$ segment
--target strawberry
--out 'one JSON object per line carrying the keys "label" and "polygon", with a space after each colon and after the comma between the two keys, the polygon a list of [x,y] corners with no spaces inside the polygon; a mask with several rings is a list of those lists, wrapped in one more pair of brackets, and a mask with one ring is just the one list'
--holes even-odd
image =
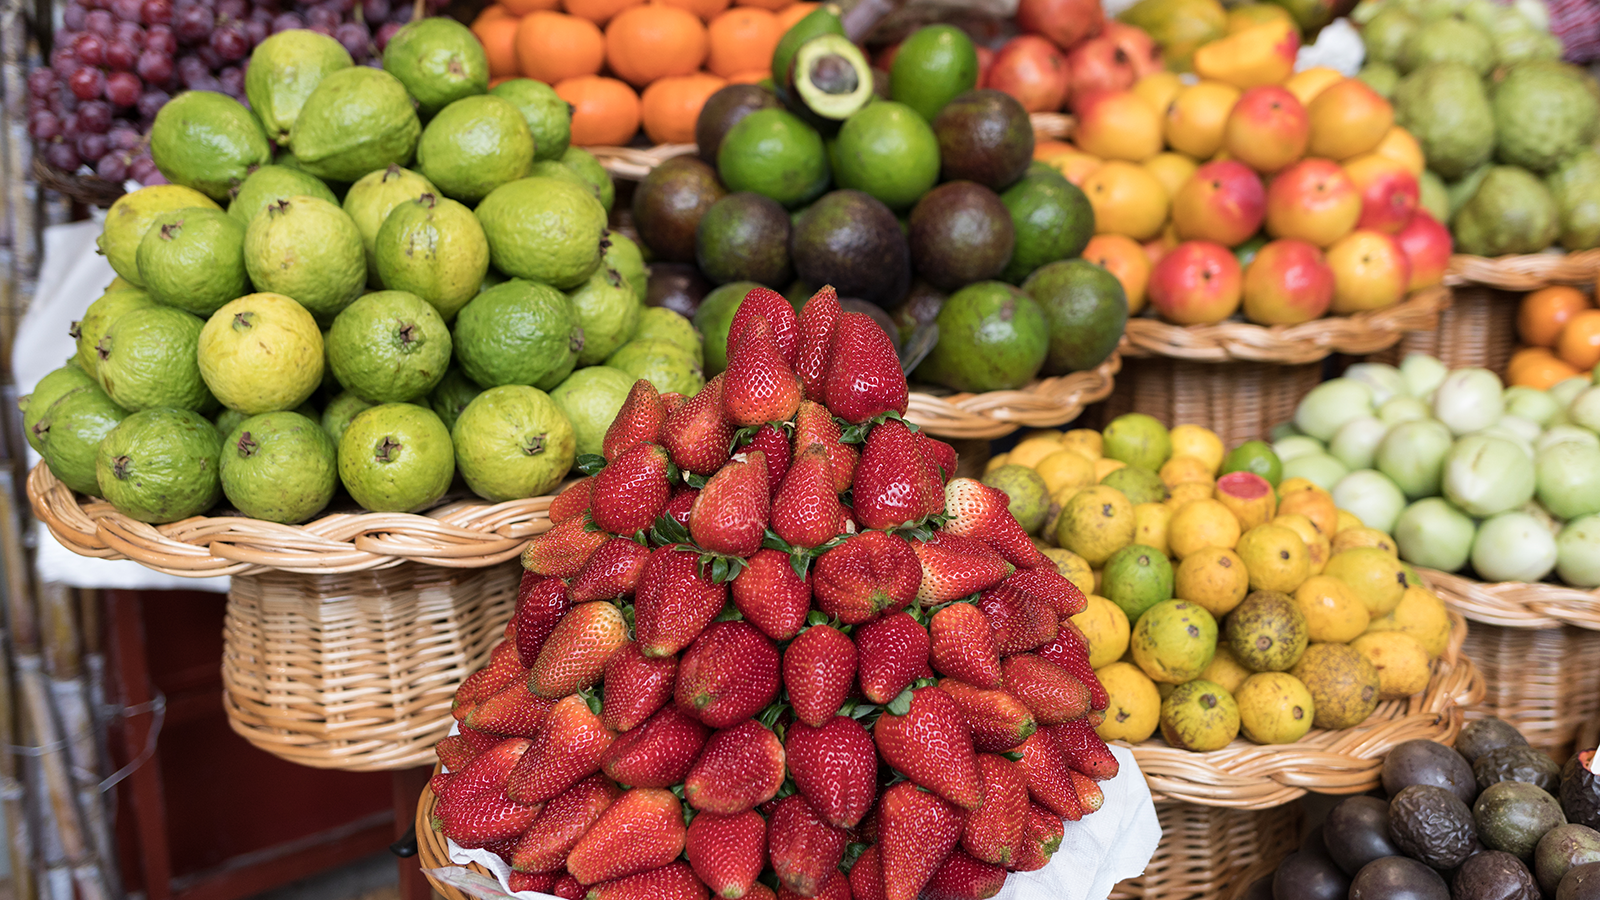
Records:
{"label": "strawberry", "polygon": [[982,802],[982,784],[978,774],[972,740],[961,711],[950,695],[933,686],[913,689],[908,704],[903,694],[890,703],[874,725],[874,737],[885,762],[915,782],[964,809],[976,809]]}
{"label": "strawberry", "polygon": [[612,656],[606,665],[603,678],[604,690],[602,721],[610,730],[621,733],[637,727],[671,700],[678,664],[678,657],[652,658],[644,656],[635,642],[629,642]]}
{"label": "strawberry", "polygon": [[1065,761],[1073,770],[1098,781],[1114,778],[1119,770],[1119,764],[1109,748],[1085,718],[1062,723],[1046,729]]}
{"label": "strawberry", "polygon": [[562,868],[571,849],[622,792],[602,775],[591,775],[547,802],[521,839],[511,857],[512,868],[520,872],[544,872]]}
{"label": "strawberry", "polygon": [[929,629],[931,644],[930,657],[933,667],[942,675],[982,688],[998,688],[1002,681],[1002,670],[992,628],[987,617],[977,606],[969,603],[954,603],[937,610],[930,619]]}
{"label": "strawberry", "polygon": [[585,900],[588,890],[581,885],[568,873],[558,877],[550,893],[565,900]]}
{"label": "strawberry", "polygon": [[772,328],[765,317],[755,313],[747,318],[736,341],[731,339],[723,389],[723,415],[734,427],[748,427],[776,421],[785,421],[792,417],[802,397],[802,386],[775,340]]}
{"label": "strawberry", "polygon": [[800,334],[799,322],[792,304],[779,293],[764,287],[758,287],[748,292],[735,311],[730,323],[727,352],[730,362],[743,343],[749,324],[756,319],[765,319],[776,346],[787,366],[795,364]]}
{"label": "strawberry", "polygon": [[674,698],[678,707],[713,728],[727,728],[758,713],[777,698],[780,682],[780,660],[778,652],[770,640],[748,622],[732,621],[712,624],[699,636],[682,657],[674,690]]}
{"label": "strawberry", "polygon": [[464,720],[478,702],[497,693],[513,683],[526,678],[528,668],[521,664],[515,641],[502,641],[491,649],[488,663],[482,668],[466,677],[458,687],[453,698],[452,715],[458,720]]}
{"label": "strawberry", "polygon": [[799,332],[793,369],[802,381],[807,400],[821,403],[826,401],[825,390],[833,331],[842,309],[834,289],[830,286],[825,286],[808,299],[801,309],[798,324]]}
{"label": "strawberry", "polygon": [[979,606],[989,620],[995,636],[996,647],[1002,657],[1035,649],[1055,639],[1059,630],[1059,621],[1049,607],[1017,589],[1004,583],[980,593]]}
{"label": "strawberry", "polygon": [[730,816],[705,813],[696,816],[686,829],[686,856],[694,872],[710,889],[714,895],[726,898],[741,898],[747,895],[766,864],[767,829],[765,820],[758,812],[752,810]]}
{"label": "strawberry", "polygon": [[923,457],[938,469],[941,485],[956,477],[958,458],[957,452],[953,446],[930,436],[924,431],[919,431],[916,436]]}
{"label": "strawberry", "polygon": [[1002,491],[969,478],[956,478],[947,484],[945,490],[945,513],[951,517],[943,526],[943,530],[966,537],[976,538],[989,544],[1009,562],[1019,568],[1032,568],[1051,564],[1048,559],[1032,543],[1027,534],[1009,513],[1009,497]]}
{"label": "strawberry", "polygon": [[878,844],[871,844],[863,851],[849,871],[848,879],[851,887],[853,900],[884,900],[884,886]]}
{"label": "strawberry", "polygon": [[446,836],[465,848],[481,848],[524,832],[540,810],[539,804],[528,805],[501,797],[488,795],[448,800],[438,805],[435,810]]}
{"label": "strawberry", "polygon": [[959,849],[951,852],[935,871],[927,883],[924,893],[925,900],[985,900],[998,894],[1004,884],[1008,874],[1005,868],[976,859]]}
{"label": "strawberry", "polygon": [[706,552],[738,557],[749,557],[761,548],[770,509],[771,496],[768,488],[765,454],[757,449],[734,457],[707,481],[697,497],[691,512],[689,530],[696,544]]}
{"label": "strawberry", "polygon": [[617,537],[610,539],[597,550],[574,579],[568,593],[573,604],[599,600],[615,600],[632,594],[650,554],[650,549],[629,538]]}
{"label": "strawberry", "polygon": [[773,732],[754,720],[746,720],[733,727],[714,732],[685,780],[685,800],[698,811],[730,815],[755,808],[775,796],[785,779],[786,755],[783,744]]}
{"label": "strawberry", "polygon": [[796,414],[794,430],[794,447],[803,448],[813,443],[821,444],[826,448],[830,462],[830,469],[835,495],[851,489],[855,468],[859,460],[859,454],[855,447],[841,442],[841,428],[828,409],[819,402],[808,401],[801,402]]}
{"label": "strawberry", "polygon": [[548,514],[551,524],[555,525],[580,516],[590,508],[593,478],[586,477],[577,480],[561,491],[550,503]]}
{"label": "strawberry", "polygon": [[1032,597],[1049,605],[1059,618],[1068,618],[1082,613],[1087,607],[1087,599],[1077,587],[1063,576],[1052,564],[1030,569],[1020,569],[1006,579],[1007,583],[1018,588]]}
{"label": "strawberry", "polygon": [[1088,689],[1091,710],[1106,710],[1109,705],[1109,696],[1089,662],[1087,638],[1076,625],[1069,620],[1062,620],[1059,624],[1057,638],[1035,650],[1038,655],[1062,667]]}
{"label": "strawberry", "polygon": [[747,567],[730,583],[730,592],[733,602],[745,619],[775,641],[783,641],[794,637],[805,624],[811,601],[810,581],[796,574],[787,554],[771,549],[761,549],[749,558]]}
{"label": "strawberry", "polygon": [[960,810],[934,794],[920,789],[912,782],[899,782],[885,791],[880,801],[877,813],[878,847],[886,900],[915,900],[945,857],[955,848],[960,836],[962,819]]}
{"label": "strawberry", "polygon": [[832,480],[830,459],[826,448],[817,442],[806,446],[797,454],[773,500],[771,511],[771,528],[777,535],[792,546],[811,549],[821,545],[840,532],[844,508],[839,502]]}
{"label": "strawberry", "polygon": [[1019,699],[1033,712],[1035,720],[1042,725],[1056,725],[1079,717],[1088,711],[1088,693],[1084,686],[1059,666],[1034,654],[1024,653],[1008,657],[1003,664],[1005,689]]}
{"label": "strawberry", "polygon": [[765,454],[767,469],[769,493],[775,498],[790,466],[792,450],[790,440],[785,431],[769,422],[763,425],[742,444],[743,452],[758,450]]}
{"label": "strawberry", "polygon": [[1077,771],[1071,771],[1070,776],[1074,789],[1078,796],[1080,804],[1088,814],[1098,811],[1103,804],[1104,800],[1103,792],[1096,780]]}
{"label": "strawberry", "polygon": [[847,833],[827,823],[811,806],[803,796],[796,794],[777,801],[769,817],[769,853],[771,865],[781,885],[804,897],[814,897],[842,859],[848,839]]}
{"label": "strawberry", "polygon": [[687,403],[690,398],[679,392],[668,392],[660,395],[665,412],[669,418],[678,409]]}
{"label": "strawberry", "polygon": [[[852,900],[851,888],[846,874],[837,870],[827,874],[814,896],[814,900]],[[813,900],[809,896],[797,893],[781,883],[776,900]]]}
{"label": "strawberry", "polygon": [[725,584],[714,583],[700,573],[698,554],[683,545],[666,545],[653,551],[635,590],[635,632],[642,652],[649,657],[663,657],[676,654],[688,646],[721,611],[726,602],[728,590]]}
{"label": "strawberry", "polygon": [[508,874],[507,884],[513,892],[530,891],[544,893],[549,893],[553,888],[557,878],[557,872],[547,872],[529,873],[514,871]]}
{"label": "strawberry", "polygon": [[1058,849],[1064,837],[1064,824],[1062,818],[1036,803],[1030,803],[1024,834],[1024,839],[1021,844],[1022,851],[1011,867],[1017,871],[1035,871],[1044,867]]}
{"label": "strawberry", "polygon": [[668,414],[660,440],[670,453],[672,461],[682,470],[708,476],[716,472],[729,458],[734,429],[723,416],[723,375],[719,374],[707,381],[699,393]]}
{"label": "strawberry", "polygon": [[758,881],[750,887],[745,896],[750,900],[777,900],[777,896],[773,889]]}
{"label": "strawberry", "polygon": [[877,756],[873,739],[861,724],[847,716],[834,716],[818,729],[798,721],[789,727],[785,746],[789,771],[800,794],[805,797],[813,810],[832,826],[844,829],[854,828],[867,813],[876,797]]}
{"label": "strawberry", "polygon": [[1055,743],[1047,733],[1041,731],[1033,734],[1021,744],[1022,762],[1027,774],[1028,791],[1033,801],[1049,810],[1060,818],[1075,821],[1081,819],[1084,813],[1071,782],[1069,766]]}
{"label": "strawberry", "polygon": [[922,605],[929,606],[966,597],[996,585],[1012,573],[1013,567],[984,542],[944,532],[938,532],[926,541],[912,539],[910,543],[921,564],[923,575],[916,597]]}
{"label": "strawberry", "polygon": [[535,694],[548,699],[560,698],[598,683],[610,658],[628,641],[627,624],[618,606],[605,602],[592,602],[577,605],[561,619],[542,648],[529,676],[529,687]]}
{"label": "strawberry", "polygon": [[458,771],[468,763],[476,756],[478,751],[469,743],[467,737],[457,734],[440,739],[435,746],[435,754],[446,771]]}
{"label": "strawberry", "polygon": [[437,794],[441,804],[452,799],[465,799],[481,797],[505,798],[508,778],[530,747],[530,741],[522,738],[509,738],[501,741],[479,754],[453,776]]}
{"label": "strawberry", "polygon": [[537,574],[559,578],[570,578],[576,575],[588,558],[611,536],[602,531],[592,529],[589,515],[579,515],[554,525],[547,531],[533,538],[521,554],[521,561],[524,568]]}
{"label": "strawberry", "polygon": [[685,527],[688,526],[694,502],[699,495],[699,490],[685,486],[678,486],[673,490],[664,513]]}
{"label": "strawberry", "polygon": [[939,689],[947,693],[960,709],[970,731],[975,748],[981,752],[1002,753],[1014,749],[1036,731],[1038,726],[1031,712],[1018,698],[1000,689],[984,689],[947,677],[938,684]]}
{"label": "strawberry", "polygon": [[1020,853],[1029,806],[1026,771],[1021,764],[995,754],[979,754],[978,759],[979,771],[984,783],[984,805],[966,814],[961,841],[962,848],[981,862],[1004,867],[1009,865]]}
{"label": "strawberry", "polygon": [[882,413],[892,411],[904,414],[907,408],[908,394],[907,383],[892,343],[880,325],[867,315],[860,313],[840,313],[833,328],[825,387],[826,405],[833,413],[851,424],[859,424]]}
{"label": "strawberry", "polygon": [[914,435],[902,421],[889,420],[873,428],[868,436],[855,472],[852,488],[854,518],[863,529],[891,530],[917,522],[929,515],[940,511],[943,504],[943,487],[922,456]]}
{"label": "strawberry", "polygon": [[706,900],[709,892],[686,863],[674,862],[659,868],[595,885],[589,889],[583,900]]}
{"label": "strawberry", "polygon": [[512,619],[516,633],[514,644],[517,656],[524,668],[531,668],[536,661],[542,647],[559,622],[572,607],[573,602],[566,583],[560,578],[540,576],[532,572],[525,572],[521,581]]}
{"label": "strawberry", "polygon": [[822,611],[846,624],[858,624],[868,621],[882,613],[900,610],[914,597],[921,581],[921,566],[907,542],[899,536],[882,532],[866,532],[849,538],[818,556],[812,582],[816,605]]}
{"label": "strawberry", "polygon": [[583,696],[574,693],[560,700],[550,712],[545,727],[534,739],[508,780],[507,793],[513,799],[526,803],[540,803],[560,795],[579,781],[599,771],[601,758],[615,739],[615,734],[606,729]]}
{"label": "strawberry", "polygon": [[614,781],[634,787],[669,787],[682,781],[703,748],[709,731],[702,723],[669,705],[664,707],[643,724],[618,736],[601,758],[601,770]]}
{"label": "strawberry", "polygon": [[596,527],[613,534],[632,535],[649,529],[664,510],[671,492],[668,474],[670,463],[667,451],[659,444],[643,443],[626,450],[593,477],[591,517]]}
{"label": "strawberry", "polygon": [[811,726],[819,727],[832,718],[848,696],[856,677],[858,653],[854,642],[842,632],[826,624],[818,624],[804,630],[790,642],[783,655],[783,683],[797,720]]}
{"label": "strawberry", "polygon": [[614,461],[623,453],[641,444],[659,441],[666,418],[666,409],[659,394],[651,382],[640,378],[633,385],[607,431],[603,441],[602,455],[609,462]]}
{"label": "strawberry", "polygon": [[514,683],[495,695],[480,702],[466,718],[465,723],[470,728],[502,735],[533,738],[542,728],[555,702],[536,695],[530,689],[526,678]]}
{"label": "strawberry", "polygon": [[853,636],[858,652],[858,683],[863,696],[872,703],[885,704],[896,697],[916,680],[928,663],[930,640],[927,630],[909,614],[901,611],[856,627]]}
{"label": "strawberry", "polygon": [[591,828],[579,839],[567,857],[567,870],[582,884],[589,885],[621,878],[666,866],[678,857],[684,848],[685,832],[682,808],[676,796],[664,789],[634,788],[623,793],[613,801]]}

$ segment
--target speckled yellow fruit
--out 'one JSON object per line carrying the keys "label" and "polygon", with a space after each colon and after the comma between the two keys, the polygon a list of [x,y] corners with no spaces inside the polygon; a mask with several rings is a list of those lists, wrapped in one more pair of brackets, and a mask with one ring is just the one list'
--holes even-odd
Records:
{"label": "speckled yellow fruit", "polygon": [[1364,527],[1364,523],[1355,515],[1345,510],[1338,510],[1336,529],[1336,534],[1352,528],[1359,528]]}
{"label": "speckled yellow fruit", "polygon": [[1062,446],[1058,440],[1038,436],[1019,442],[1009,453],[1009,463],[1033,468],[1044,458],[1062,450]]}
{"label": "speckled yellow fruit", "polygon": [[1208,547],[1234,548],[1241,536],[1238,520],[1224,505],[1214,499],[1204,498],[1189,502],[1175,512],[1168,526],[1168,543],[1173,555],[1180,560],[1201,549]]}
{"label": "speckled yellow fruit", "polygon": [[1102,457],[1095,460],[1095,472],[1097,481],[1104,479],[1105,476],[1119,469],[1126,467],[1126,463],[1122,461]]}
{"label": "speckled yellow fruit", "polygon": [[1405,575],[1396,558],[1376,548],[1359,547],[1331,556],[1324,573],[1342,580],[1365,605],[1373,617],[1386,615],[1397,607],[1406,589]]}
{"label": "speckled yellow fruit", "polygon": [[1292,593],[1310,576],[1310,565],[1305,543],[1297,533],[1286,527],[1269,523],[1252,528],[1240,537],[1236,549],[1248,568],[1250,588]]}
{"label": "speckled yellow fruit", "polygon": [[1214,483],[1213,472],[1208,462],[1197,457],[1182,455],[1175,455],[1162,464],[1158,474],[1164,484],[1170,488],[1183,483],[1199,482]]}
{"label": "speckled yellow fruit", "polygon": [[991,457],[985,464],[984,472],[985,474],[1010,462],[1010,453],[1002,453]]}
{"label": "speckled yellow fruit", "polygon": [[1305,543],[1310,567],[1310,574],[1314,575],[1321,574],[1332,554],[1329,541],[1310,519],[1303,515],[1295,514],[1274,516],[1270,524],[1283,525],[1298,534]]}
{"label": "speckled yellow fruit", "polygon": [[1267,745],[1295,743],[1311,729],[1314,718],[1314,704],[1312,696],[1306,686],[1293,676],[1283,672],[1265,672],[1250,676],[1233,694],[1238,705],[1242,732],[1248,740]]}
{"label": "speckled yellow fruit", "polygon": [[1168,498],[1165,502],[1174,512],[1192,500],[1209,499],[1213,497],[1214,485],[1204,482],[1192,482],[1172,487]]}
{"label": "speckled yellow fruit", "polygon": [[1197,677],[1211,661],[1215,652],[1218,630],[1215,618],[1197,603],[1180,600],[1167,600],[1155,604],[1139,617],[1132,630],[1131,649],[1135,663],[1153,680],[1162,683],[1181,684]]}
{"label": "speckled yellow fruit", "polygon": [[1331,537],[1337,530],[1337,508],[1329,494],[1310,491],[1299,491],[1286,495],[1281,495],[1278,507],[1278,516],[1302,515],[1309,519],[1323,535]]}
{"label": "speckled yellow fruit", "polygon": [[1097,728],[1097,733],[1104,741],[1119,740],[1137,744],[1148,739],[1159,725],[1162,698],[1156,684],[1134,665],[1126,662],[1114,662],[1096,672],[1109,697],[1109,703],[1102,722]]}
{"label": "speckled yellow fruit", "polygon": [[1064,433],[1058,429],[1030,429],[1019,433],[1018,438],[1018,443],[1036,438],[1054,441],[1058,441],[1062,438]]}
{"label": "speckled yellow fruit", "polygon": [[1135,530],[1133,542],[1159,550],[1164,555],[1168,555],[1168,530],[1171,511],[1165,503],[1140,503],[1134,506]]}
{"label": "speckled yellow fruit", "polygon": [[1249,594],[1248,572],[1242,559],[1230,549],[1219,547],[1207,547],[1198,550],[1183,558],[1176,568],[1174,575],[1174,596],[1201,604],[1219,620],[1233,610]]}
{"label": "speckled yellow fruit", "polygon": [[1083,612],[1070,618],[1088,638],[1090,666],[1097,669],[1109,665],[1119,659],[1128,650],[1130,639],[1130,623],[1124,611],[1114,603],[1106,598],[1091,594],[1087,598],[1088,604]]}
{"label": "speckled yellow fruit", "polygon": [[1430,658],[1436,658],[1444,653],[1449,641],[1451,625],[1446,608],[1435,594],[1423,587],[1411,586],[1406,589],[1400,602],[1390,614],[1372,620],[1366,629],[1370,633],[1395,631],[1410,635],[1420,643]]}
{"label": "speckled yellow fruit", "polygon": [[1213,476],[1219,470],[1225,456],[1225,448],[1219,436],[1214,432],[1201,426],[1190,424],[1182,424],[1171,429],[1170,434],[1174,455],[1189,456],[1206,461]]}
{"label": "speckled yellow fruit", "polygon": [[1410,635],[1397,631],[1366,633],[1351,641],[1350,646],[1363,654],[1378,671],[1380,684],[1379,700],[1402,699],[1425,689],[1429,680],[1429,657],[1424,647]]}
{"label": "speckled yellow fruit", "polygon": [[1305,478],[1294,477],[1285,479],[1276,487],[1280,500],[1293,494],[1305,491],[1319,492],[1332,497],[1326,490]]}
{"label": "speckled yellow fruit", "polygon": [[1299,679],[1311,692],[1315,708],[1314,727],[1336,729],[1354,726],[1365,720],[1377,706],[1380,681],[1377,671],[1363,654],[1347,645],[1332,643],[1310,645],[1290,674]]}
{"label": "speckled yellow fruit", "polygon": [[1063,448],[1073,450],[1091,460],[1097,460],[1103,457],[1103,441],[1101,433],[1092,429],[1075,429],[1065,433],[1060,441]]}
{"label": "speckled yellow fruit", "polygon": [[1312,642],[1347,643],[1365,631],[1371,618],[1365,606],[1342,581],[1323,575],[1312,575],[1294,593],[1294,599],[1307,619],[1308,635]]}
{"label": "speckled yellow fruit", "polygon": [[1363,526],[1338,530],[1329,543],[1331,552],[1336,553],[1359,547],[1370,547],[1382,550],[1398,558],[1397,548],[1392,538],[1384,532]]}
{"label": "speckled yellow fruit", "polygon": [[1163,736],[1172,747],[1198,752],[1207,752],[1224,748],[1237,736],[1240,726],[1238,706],[1232,696],[1218,684],[1202,680],[1196,680],[1179,686],[1164,699],[1162,704],[1161,727]]}
{"label": "speckled yellow fruit", "polygon": [[1082,488],[1096,483],[1094,462],[1071,450],[1060,450],[1040,459],[1034,468],[1043,479],[1052,496],[1066,488]]}
{"label": "speckled yellow fruit", "polygon": [[1132,542],[1135,525],[1132,506],[1121,492],[1109,487],[1097,485],[1080,490],[1065,504],[1057,525],[1057,544],[1077,554],[1094,567],[1102,565],[1113,553]]}
{"label": "speckled yellow fruit", "polygon": [[1219,644],[1211,663],[1200,673],[1200,679],[1219,684],[1232,694],[1253,673],[1236,659],[1228,645],[1224,642]]}
{"label": "speckled yellow fruit", "polygon": [[1053,547],[1044,549],[1041,552],[1054,563],[1059,573],[1086,595],[1092,594],[1094,589],[1094,576],[1092,568],[1083,558],[1068,550]]}

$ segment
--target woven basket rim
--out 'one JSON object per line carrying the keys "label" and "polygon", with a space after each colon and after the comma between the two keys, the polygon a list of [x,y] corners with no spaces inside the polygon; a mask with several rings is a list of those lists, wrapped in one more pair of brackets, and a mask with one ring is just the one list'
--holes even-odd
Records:
{"label": "woven basket rim", "polygon": [[1600,248],[1575,252],[1549,252],[1488,257],[1457,253],[1450,257],[1444,279],[1447,285],[1477,285],[1517,292],[1531,291],[1557,284],[1593,284],[1600,275]]}
{"label": "woven basket rim", "polygon": [[1442,284],[1415,291],[1395,306],[1346,316],[1332,316],[1290,326],[1264,326],[1246,322],[1228,321],[1207,325],[1177,326],[1151,317],[1130,318],[1127,324],[1130,356],[1157,356],[1203,362],[1246,361],[1292,365],[1318,362],[1332,354],[1369,355],[1395,345],[1406,331],[1425,331],[1437,328],[1439,312],[1451,306],[1451,290]]}
{"label": "woven basket rim", "polygon": [[1487,583],[1457,574],[1422,568],[1421,573],[1432,585],[1449,607],[1471,621],[1508,628],[1547,629],[1568,625],[1600,632],[1600,589],[1587,590],[1560,584],[1515,582]]}

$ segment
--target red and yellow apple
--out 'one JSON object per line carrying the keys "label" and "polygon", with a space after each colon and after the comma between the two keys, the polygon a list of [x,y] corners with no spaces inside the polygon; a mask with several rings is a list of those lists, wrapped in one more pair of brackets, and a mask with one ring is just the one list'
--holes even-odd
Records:
{"label": "red and yellow apple", "polygon": [[1341,238],[1328,248],[1326,257],[1334,276],[1334,295],[1330,310],[1336,314],[1348,314],[1384,308],[1399,302],[1405,296],[1410,280],[1410,265],[1406,255],[1393,236],[1379,231],[1359,229]]}
{"label": "red and yellow apple", "polygon": [[1395,235],[1395,239],[1408,260],[1410,267],[1410,278],[1407,290],[1412,291],[1441,283],[1453,248],[1453,241],[1448,229],[1423,210],[1417,210],[1410,222]]}
{"label": "red and yellow apple", "polygon": [[1311,123],[1311,134],[1308,150],[1309,155],[1341,160],[1374,150],[1383,140],[1393,125],[1393,109],[1390,103],[1360,79],[1348,78],[1326,88],[1318,94],[1307,107]]}
{"label": "red and yellow apple", "polygon": [[1147,290],[1150,305],[1165,320],[1180,325],[1217,323],[1227,318],[1238,309],[1241,297],[1241,273],[1239,263],[1228,247],[1209,241],[1188,241],[1179,244],[1161,257],[1152,269]]}
{"label": "red and yellow apple", "polygon": [[1247,166],[1235,160],[1208,162],[1199,167],[1174,195],[1171,211],[1174,226],[1180,239],[1211,241],[1231,247],[1246,240],[1259,229],[1265,214],[1266,194],[1259,177]]}
{"label": "red and yellow apple", "polygon": [[1391,234],[1398,233],[1411,219],[1417,208],[1419,197],[1419,183],[1417,178],[1400,162],[1372,153],[1366,153],[1347,161],[1344,168],[1362,196],[1362,211],[1356,227],[1376,230]]}
{"label": "red and yellow apple", "polygon": [[1286,89],[1276,86],[1264,86],[1246,90],[1233,106],[1224,126],[1223,145],[1230,156],[1261,172],[1276,172],[1296,162],[1304,156],[1309,139],[1310,127],[1307,111],[1297,98]]}
{"label": "red and yellow apple", "polygon": [[1322,158],[1307,158],[1277,174],[1267,187],[1266,229],[1274,238],[1295,238],[1326,248],[1351,231],[1360,217],[1362,206],[1361,197],[1350,177],[1338,163]]}
{"label": "red and yellow apple", "polygon": [[1244,272],[1242,292],[1244,316],[1251,321],[1263,325],[1292,325],[1319,318],[1328,312],[1334,293],[1334,275],[1321,250],[1309,243],[1294,239],[1282,239],[1267,243],[1258,250]]}

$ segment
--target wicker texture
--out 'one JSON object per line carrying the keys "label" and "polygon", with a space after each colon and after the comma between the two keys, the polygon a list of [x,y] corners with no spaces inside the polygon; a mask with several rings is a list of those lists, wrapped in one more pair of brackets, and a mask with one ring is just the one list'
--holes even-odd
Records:
{"label": "wicker texture", "polygon": [[1207,362],[1247,361],[1286,364],[1305,364],[1319,361],[1334,353],[1369,355],[1394,345],[1404,332],[1435,329],[1440,311],[1451,306],[1450,288],[1435,286],[1417,291],[1398,304],[1382,309],[1345,316],[1331,316],[1291,326],[1263,326],[1245,322],[1229,321],[1208,325],[1177,326],[1152,318],[1133,318],[1126,324],[1131,356],[1155,356]]}
{"label": "wicker texture", "polygon": [[1445,278],[1446,284],[1457,285],[1475,284],[1511,291],[1530,291],[1555,284],[1585,285],[1593,283],[1600,274],[1600,249],[1569,253],[1546,253],[1504,256],[1495,258],[1458,254],[1450,258]]}
{"label": "wicker texture", "polygon": [[1546,629],[1569,625],[1600,632],[1600,592],[1550,583],[1485,583],[1455,574],[1424,568],[1423,577],[1430,582],[1449,606],[1473,622],[1523,629]]}
{"label": "wicker texture", "polygon": [[1236,810],[1181,803],[1157,803],[1157,811],[1162,829],[1162,839],[1143,876],[1119,883],[1110,894],[1110,900],[1227,900],[1298,846],[1303,813],[1298,802],[1263,810]]}
{"label": "wicker texture", "polygon": [[305,575],[279,572],[233,578],[225,619],[223,664],[224,704],[231,727],[253,745],[289,761],[313,767],[363,771],[411,768],[434,761],[433,745],[451,729],[451,701],[462,679],[483,666],[512,612],[522,567],[514,561],[475,571],[453,570],[412,563],[378,571],[328,575]]}
{"label": "wicker texture", "polygon": [[1469,366],[1486,368],[1503,376],[1510,358],[1517,345],[1516,316],[1522,294],[1473,285],[1453,289],[1454,303],[1440,313],[1437,327],[1430,331],[1407,332],[1396,345],[1374,356],[1375,361],[1397,364],[1411,353],[1423,353],[1436,357],[1452,369]]}
{"label": "wicker texture", "polygon": [[1103,408],[1106,421],[1123,413],[1138,412],[1151,415],[1168,425],[1189,424],[1205,426],[1218,434],[1225,446],[1233,447],[1266,434],[1276,425],[1292,417],[1300,401],[1323,379],[1320,362],[1291,366],[1249,362],[1207,363],[1156,357],[1131,360],[1118,376],[1115,388]]}
{"label": "wicker texture", "polygon": [[1106,399],[1112,394],[1115,376],[1123,366],[1120,355],[1115,352],[1095,369],[1036,381],[1021,390],[964,393],[941,396],[917,392],[910,393],[906,418],[938,437],[961,439],[993,439],[1005,436],[1021,427],[1040,428],[1059,426],[1077,418],[1087,405]]}

